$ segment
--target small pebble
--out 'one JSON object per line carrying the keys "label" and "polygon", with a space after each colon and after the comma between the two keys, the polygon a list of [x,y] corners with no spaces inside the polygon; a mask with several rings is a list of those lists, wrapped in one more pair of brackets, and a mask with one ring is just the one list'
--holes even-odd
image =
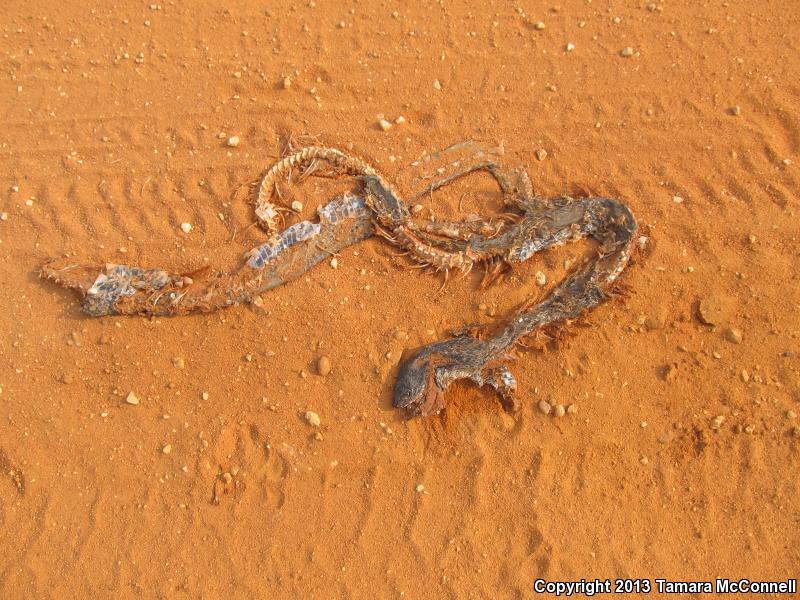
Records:
{"label": "small pebble", "polygon": [[173,366],[178,369],[183,369],[185,366],[185,360],[181,357],[174,357],[172,360]]}
{"label": "small pebble", "polygon": [[202,392],[201,396],[202,400],[208,400],[209,398],[209,393],[207,392]]}
{"label": "small pebble", "polygon": [[387,131],[392,128],[392,123],[385,119],[386,118],[382,118],[378,120],[378,124],[383,131]]}
{"label": "small pebble", "polygon": [[334,257],[330,260],[330,264],[331,268],[336,269],[338,268],[338,259],[335,257]]}
{"label": "small pebble", "polygon": [[640,463],[643,465],[647,465],[649,462],[648,458],[646,456],[642,456],[640,459]]}
{"label": "small pebble", "polygon": [[541,21],[535,23],[534,27],[535,29],[540,31],[545,29],[545,23]]}
{"label": "small pebble", "polygon": [[738,116],[741,114],[741,110],[740,106],[736,105],[730,108],[730,114],[734,116]]}
{"label": "small pebble", "polygon": [[566,412],[569,414],[577,414],[578,410],[578,408],[576,404],[570,404],[567,408]]}
{"label": "small pebble", "polygon": [[725,420],[725,416],[723,415],[719,415],[713,418],[711,424],[711,428],[715,430],[719,430],[722,426]]}
{"label": "small pebble", "polygon": [[406,121],[405,117],[401,115],[395,119],[395,124],[400,125],[405,123]]}
{"label": "small pebble", "polygon": [[131,391],[127,396],[126,398],[126,402],[131,405],[138,405],[140,402],[139,398]]}
{"label": "small pebble", "polygon": [[320,418],[318,414],[312,411],[307,411],[304,416],[308,424],[314,427],[319,427],[321,423]]}
{"label": "small pebble", "polygon": [[433,85],[434,89],[438,90],[442,90],[442,86],[439,80],[437,79],[436,78],[433,82]]}
{"label": "small pebble", "polygon": [[192,226],[189,222],[185,222],[180,225],[181,230],[186,234],[190,233],[191,229],[192,231]]}
{"label": "small pebble", "polygon": [[575,49],[575,45],[571,42],[566,44],[565,49],[566,52],[570,52],[574,50]]}
{"label": "small pebble", "polygon": [[541,148],[535,151],[535,155],[537,159],[537,160],[542,161],[548,156],[548,154],[546,150]]}
{"label": "small pebble", "polygon": [[684,202],[684,198],[678,195],[674,195],[672,199],[674,203],[679,204]]}
{"label": "small pebble", "polygon": [[299,201],[296,200],[291,203],[291,209],[296,212],[300,212],[303,208],[303,204]]}
{"label": "small pebble", "polygon": [[82,346],[82,337],[79,332],[75,331],[71,331],[69,335],[67,345],[71,346],[80,347]]}
{"label": "small pebble", "polygon": [[418,484],[415,489],[417,493],[423,493],[425,490],[425,486],[422,484]]}
{"label": "small pebble", "polygon": [[290,76],[285,76],[282,83],[284,89],[289,89],[292,85],[292,80]]}
{"label": "small pebble", "polygon": [[541,271],[537,271],[535,274],[535,281],[537,285],[541,287],[542,286],[546,285],[546,281],[547,281],[546,275]]}
{"label": "small pebble", "polygon": [[0,214],[0,220],[4,221],[8,220],[8,214],[7,212],[3,212],[1,213]]}
{"label": "small pebble", "polygon": [[743,338],[742,332],[740,330],[732,328],[725,329],[724,335],[725,339],[730,342],[735,344],[739,344],[742,342]]}
{"label": "small pebble", "polygon": [[718,325],[730,318],[733,312],[733,303],[730,298],[721,296],[710,296],[700,300],[697,311],[700,321],[709,325]]}
{"label": "small pebble", "polygon": [[162,453],[166,455],[169,454],[170,454],[171,450],[172,449],[170,444],[165,444],[162,449]]}
{"label": "small pebble", "polygon": [[667,316],[664,312],[659,312],[658,314],[646,316],[643,322],[645,329],[649,331],[653,331],[661,329],[666,325]]}
{"label": "small pebble", "polygon": [[792,420],[797,418],[797,414],[796,412],[792,410],[788,410],[786,413],[786,418]]}
{"label": "small pebble", "polygon": [[563,417],[566,413],[565,408],[564,406],[560,404],[556,404],[553,408],[553,413],[555,417]]}
{"label": "small pebble", "polygon": [[546,415],[550,414],[550,413],[552,409],[551,405],[545,400],[540,400],[538,404],[538,407],[541,412]]}
{"label": "small pebble", "polygon": [[620,56],[625,57],[630,57],[634,55],[634,51],[632,47],[624,47],[620,52]]}
{"label": "small pebble", "polygon": [[331,362],[328,356],[321,356],[317,362],[317,371],[319,375],[323,376],[327,376],[331,372],[332,368]]}
{"label": "small pebble", "polygon": [[237,136],[232,136],[228,138],[227,142],[226,142],[228,147],[238,147],[240,143],[240,138]]}
{"label": "small pebble", "polygon": [[747,370],[743,369],[742,369],[740,373],[740,377],[742,381],[746,383],[750,381],[750,376]]}

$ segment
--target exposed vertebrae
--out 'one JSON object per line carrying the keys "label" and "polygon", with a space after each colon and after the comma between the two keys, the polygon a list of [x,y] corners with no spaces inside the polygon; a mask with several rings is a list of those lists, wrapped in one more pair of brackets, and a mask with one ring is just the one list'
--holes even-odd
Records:
{"label": "exposed vertebrae", "polygon": [[380,182],[383,189],[391,190],[388,183],[384,182],[376,170],[363,160],[347,154],[337,149],[321,146],[309,146],[285,157],[276,163],[266,171],[260,182],[256,200],[255,213],[261,227],[270,233],[275,233],[278,227],[276,221],[281,208],[273,203],[273,198],[279,182],[286,180],[293,169],[304,169],[309,167],[316,161],[324,161],[343,174],[371,179]]}

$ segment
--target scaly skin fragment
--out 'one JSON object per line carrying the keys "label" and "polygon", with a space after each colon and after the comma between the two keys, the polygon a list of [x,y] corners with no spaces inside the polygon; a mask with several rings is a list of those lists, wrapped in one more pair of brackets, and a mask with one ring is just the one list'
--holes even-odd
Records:
{"label": "scaly skin fragment", "polygon": [[209,272],[187,275],[171,274],[164,270],[110,264],[92,267],[68,265],[60,261],[49,261],[42,269],[42,275],[65,287],[74,289],[84,299],[82,310],[92,316],[128,314],[179,315],[195,312],[206,312],[252,300],[261,293],[298,278],[318,263],[349,246],[368,238],[373,234],[371,215],[362,198],[346,195],[332,201],[318,210],[318,223],[303,221],[271,238],[269,242],[248,252],[248,261],[232,273]]}
{"label": "scaly skin fragment", "polygon": [[[578,200],[561,199],[555,209],[533,212],[512,230],[517,240],[516,245],[504,247],[510,261],[520,262],[526,260],[534,253],[570,238],[578,238],[590,235],[600,243],[598,255],[562,281],[543,302],[521,311],[490,335],[479,339],[466,334],[422,347],[401,365],[394,393],[393,406],[406,410],[411,416],[437,414],[444,406],[445,391],[454,380],[467,379],[480,386],[488,384],[498,392],[507,410],[515,410],[519,407],[513,396],[517,382],[505,366],[518,342],[545,326],[573,319],[604,301],[629,260],[632,244],[636,237],[637,225],[632,213],[618,201],[604,198],[589,198]],[[519,251],[520,244],[533,243],[531,251]]]}

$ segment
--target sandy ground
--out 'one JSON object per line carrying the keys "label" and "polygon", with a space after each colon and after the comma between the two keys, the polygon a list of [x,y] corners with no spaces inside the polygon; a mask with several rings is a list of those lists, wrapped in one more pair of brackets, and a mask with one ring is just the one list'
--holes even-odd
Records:
{"label": "sandy ground", "polygon": [[[124,2],[91,11],[86,2],[33,0],[0,5],[0,332],[0,597],[15,598],[531,597],[533,580],[623,576],[682,579],[793,577],[800,562],[798,456],[800,407],[797,200],[800,141],[798,13],[781,2],[567,1],[560,4],[464,2],[232,2],[226,11],[212,3]],[[556,349],[525,352],[515,366],[524,408],[510,417],[487,391],[456,385],[441,417],[408,421],[390,409],[391,390],[401,353],[470,322],[491,322],[538,292],[532,274],[541,269],[552,283],[564,275],[563,262],[587,251],[581,244],[547,253],[484,293],[477,290],[478,275],[449,283],[412,269],[385,244],[371,239],[283,288],[264,295],[263,304],[185,318],[85,318],[71,294],[37,278],[46,257],[69,255],[82,262],[117,261],[189,271],[207,264],[228,268],[264,236],[254,227],[245,187],[281,154],[286,138],[307,135],[367,158],[405,191],[412,161],[464,138],[504,147],[507,163],[528,166],[538,194],[591,193],[619,197],[633,209],[650,242],[623,278],[630,294],[594,310]],[[483,175],[429,197],[426,211],[486,212],[494,188]],[[311,179],[301,188],[307,214],[349,183]],[[578,408],[561,419],[539,411],[540,400]],[[333,372],[322,378],[313,367],[320,355],[329,356]],[[378,116],[408,121],[381,131]],[[320,414],[318,430],[302,417],[308,409]],[[131,390],[142,400],[137,407],[124,402]]]}

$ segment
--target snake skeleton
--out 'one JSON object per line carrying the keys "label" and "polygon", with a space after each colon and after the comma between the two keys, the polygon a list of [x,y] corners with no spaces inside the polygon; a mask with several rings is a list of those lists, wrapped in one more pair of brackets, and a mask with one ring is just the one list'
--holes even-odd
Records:
{"label": "snake skeleton", "polygon": [[[509,412],[520,408],[515,393],[518,384],[507,366],[518,343],[548,326],[573,319],[609,298],[615,282],[628,262],[637,232],[636,219],[627,207],[616,200],[600,197],[543,199],[534,197],[526,172],[509,173],[493,161],[485,161],[433,183],[416,196],[435,190],[472,171],[485,170],[494,176],[510,209],[515,211],[511,221],[420,221],[413,219],[406,204],[378,172],[365,162],[333,148],[308,147],[288,156],[271,167],[261,179],[255,211],[260,226],[272,235],[267,242],[245,253],[245,262],[232,273],[207,271],[186,275],[116,264],[95,267],[66,264],[61,260],[50,260],[42,267],[42,275],[62,286],[74,289],[83,299],[82,311],[92,316],[132,314],[171,315],[210,311],[252,300],[261,293],[295,279],[326,258],[377,233],[399,247],[418,265],[447,273],[454,268],[466,272],[476,265],[484,266],[490,282],[504,266],[522,262],[546,248],[591,236],[599,243],[596,254],[557,285],[543,301],[520,309],[506,321],[483,329],[472,329],[420,348],[401,363],[392,404],[412,416],[437,414],[445,405],[445,392],[451,383],[462,378],[494,389]],[[277,184],[294,169],[312,169],[324,161],[336,172],[357,177],[361,182],[359,193],[339,196],[317,210],[317,222],[304,220],[277,232],[277,222],[283,209],[272,202]]]}

